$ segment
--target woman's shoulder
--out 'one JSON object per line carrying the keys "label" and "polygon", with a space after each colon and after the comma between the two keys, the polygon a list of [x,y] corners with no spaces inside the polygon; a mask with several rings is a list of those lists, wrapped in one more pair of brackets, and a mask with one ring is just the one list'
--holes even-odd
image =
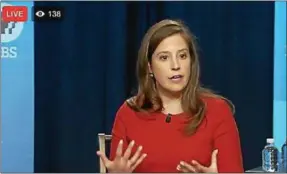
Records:
{"label": "woman's shoulder", "polygon": [[130,105],[132,98],[128,98],[130,99],[127,99],[122,103],[117,111],[117,115],[126,114],[130,114],[135,112],[131,107]]}
{"label": "woman's shoulder", "polygon": [[118,118],[125,121],[139,121],[139,119],[142,120],[154,120],[154,117],[148,112],[141,111],[136,108],[135,101],[136,97],[133,97],[126,99],[122,104],[117,111],[116,116],[116,118]]}
{"label": "woman's shoulder", "polygon": [[235,108],[232,102],[224,97],[217,96],[215,97],[204,97],[203,100],[205,102],[206,106],[207,116],[211,117],[215,116],[217,120],[220,117],[224,119],[225,118],[229,117],[233,117],[233,116],[235,112]]}
{"label": "woman's shoulder", "polygon": [[120,106],[118,110],[117,109],[116,117],[120,117],[120,119],[130,119],[132,118],[137,114],[135,110],[132,106],[133,103],[135,99],[136,98],[133,97],[126,99]]}

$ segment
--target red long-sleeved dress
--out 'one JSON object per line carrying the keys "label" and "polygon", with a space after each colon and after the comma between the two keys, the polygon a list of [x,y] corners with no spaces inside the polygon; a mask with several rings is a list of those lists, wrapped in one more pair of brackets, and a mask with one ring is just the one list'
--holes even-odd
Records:
{"label": "red long-sleeved dress", "polygon": [[187,136],[182,133],[182,129],[186,123],[186,116],[184,113],[171,116],[171,123],[166,123],[166,115],[162,113],[155,113],[147,114],[133,111],[125,102],[118,111],[116,116],[112,132],[113,139],[111,143],[110,158],[113,159],[120,139],[124,140],[124,149],[133,139],[135,142],[135,146],[133,150],[134,153],[139,145],[143,146],[142,152],[147,154],[147,156],[141,164],[136,168],[134,172],[142,172],[146,173],[159,172],[178,172],[176,168],[180,161],[190,162],[192,160],[196,160],[203,165],[209,166],[211,161],[211,154],[214,149],[218,149],[217,161],[219,173],[225,172],[232,173],[244,173],[239,134],[233,115],[227,103],[223,99],[209,98],[204,99],[207,105],[207,110],[205,118],[196,133],[191,136]]}

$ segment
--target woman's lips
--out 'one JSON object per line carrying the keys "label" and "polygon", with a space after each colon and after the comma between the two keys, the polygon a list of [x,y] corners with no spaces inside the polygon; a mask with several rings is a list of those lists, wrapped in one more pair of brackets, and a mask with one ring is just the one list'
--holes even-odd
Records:
{"label": "woman's lips", "polygon": [[169,79],[173,81],[174,82],[178,82],[182,80],[183,79],[183,75],[175,75],[169,78]]}

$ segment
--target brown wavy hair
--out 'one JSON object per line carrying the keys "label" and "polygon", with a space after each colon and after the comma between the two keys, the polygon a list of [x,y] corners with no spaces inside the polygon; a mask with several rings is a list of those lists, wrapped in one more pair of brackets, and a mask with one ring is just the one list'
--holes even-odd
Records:
{"label": "brown wavy hair", "polygon": [[151,77],[149,72],[148,63],[152,64],[151,63],[151,59],[152,55],[157,47],[161,41],[170,36],[176,34],[180,34],[185,40],[188,45],[189,50],[191,58],[190,72],[190,76],[187,85],[183,90],[183,94],[181,100],[183,111],[189,115],[188,123],[185,128],[185,132],[189,135],[194,134],[202,122],[205,116],[206,110],[206,105],[203,100],[203,97],[207,97],[220,98],[226,100],[234,112],[234,106],[230,101],[223,97],[212,92],[212,91],[201,86],[199,81],[200,73],[199,59],[198,57],[196,39],[194,35],[190,31],[186,25],[181,21],[170,20],[166,19],[159,22],[154,25],[148,30],[143,39],[138,53],[137,68],[137,77],[139,85],[137,95],[128,100],[127,101],[128,105],[134,110],[138,112],[161,112],[163,108],[163,104],[156,88],[155,79]]}

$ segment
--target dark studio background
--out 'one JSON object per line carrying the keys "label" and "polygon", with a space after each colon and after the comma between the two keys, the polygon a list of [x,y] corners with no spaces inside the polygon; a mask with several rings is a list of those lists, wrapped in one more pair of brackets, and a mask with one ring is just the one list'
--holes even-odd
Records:
{"label": "dark studio background", "polygon": [[35,23],[35,87],[36,91],[35,132],[35,172],[98,172],[98,159],[95,152],[98,148],[97,135],[100,132],[110,133],[116,111],[126,98],[131,96],[131,91],[136,89],[135,64],[140,42],[148,28],[156,22],[166,18],[183,20],[197,37],[200,47],[202,74],[201,80],[205,86],[209,87],[232,100],[236,107],[236,118],[240,133],[244,160],[245,170],[261,165],[261,150],[265,144],[265,139],[272,136],[273,71],[273,34],[274,2],[192,2],[35,2],[35,6],[63,6],[65,10],[65,20],[60,22]]}

